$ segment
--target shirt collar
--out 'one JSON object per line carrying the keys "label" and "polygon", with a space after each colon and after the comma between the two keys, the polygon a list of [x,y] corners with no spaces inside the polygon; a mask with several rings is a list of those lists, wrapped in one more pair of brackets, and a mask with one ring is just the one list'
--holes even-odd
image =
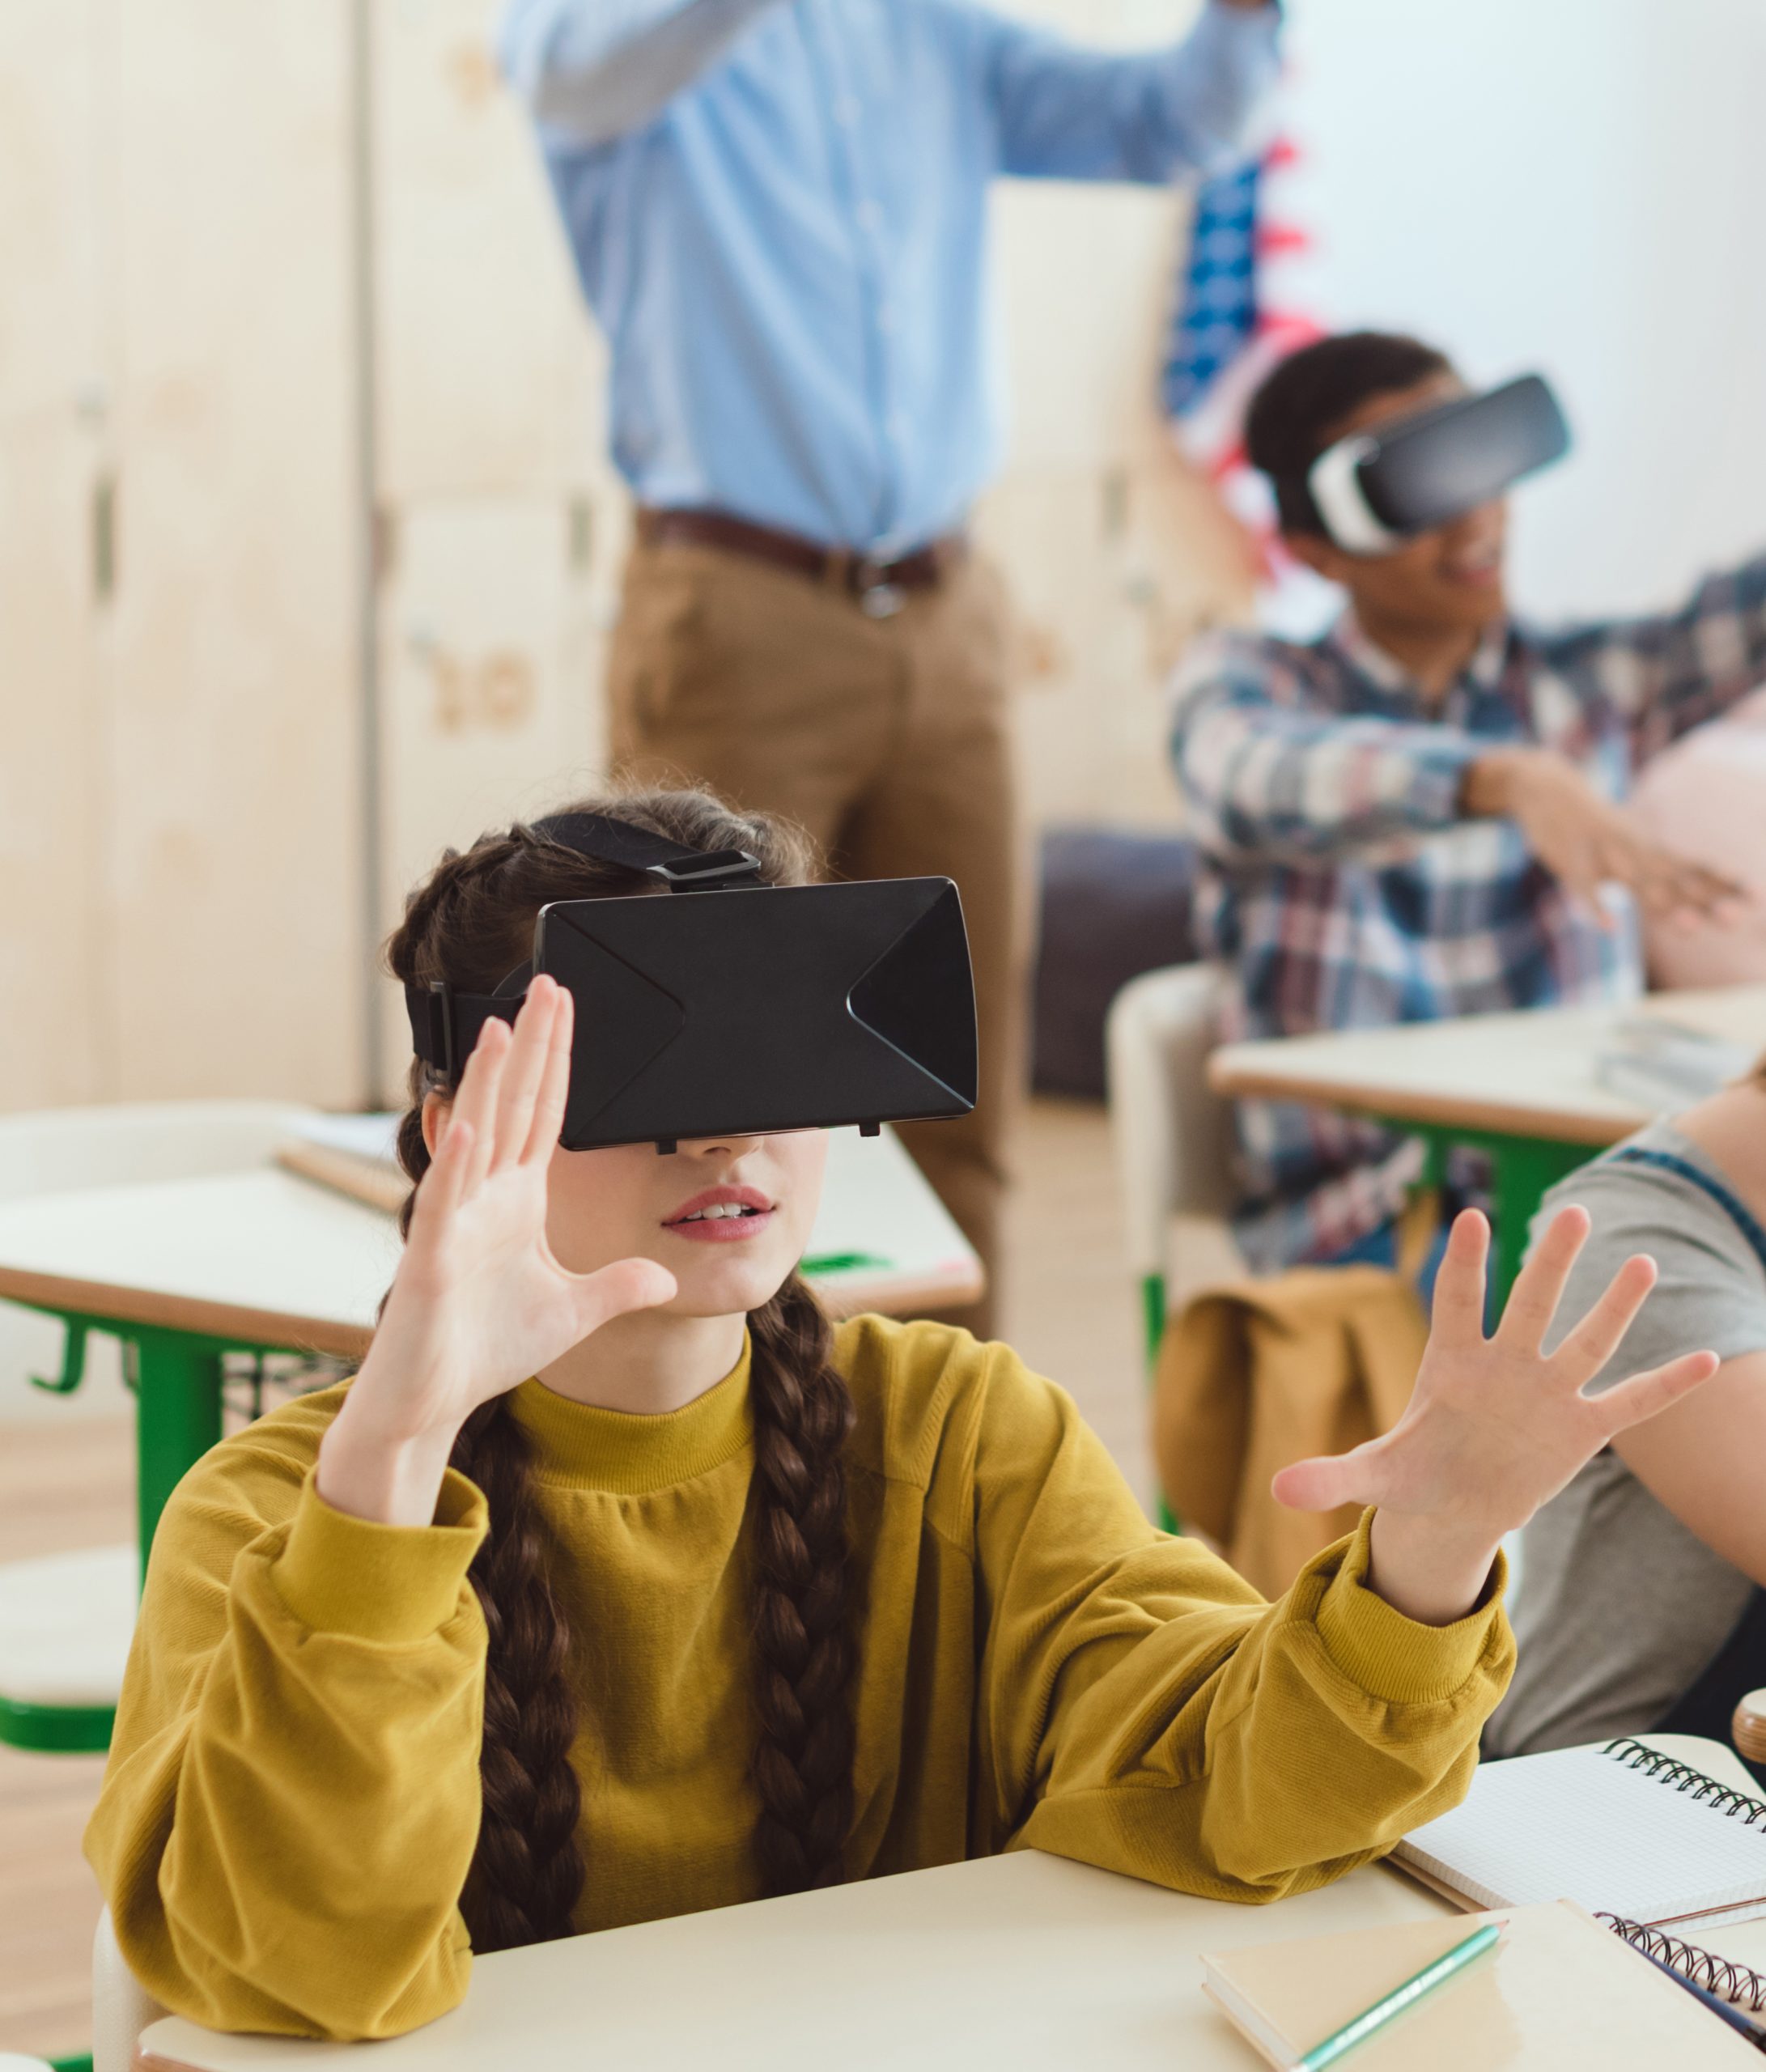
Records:
{"label": "shirt collar", "polygon": [[576,1403],[531,1378],[512,1392],[512,1412],[533,1446],[534,1474],[542,1480],[625,1494],[658,1490],[705,1475],[745,1450],[753,1437],[749,1391],[750,1343],[746,1335],[737,1367],[714,1386],[678,1410],[656,1415],[632,1414]]}
{"label": "shirt collar", "polygon": [[[1410,703],[1420,703],[1416,685],[1403,664],[1373,640],[1361,626],[1352,608],[1346,608],[1325,636],[1325,642],[1341,659],[1386,695]],[[1508,655],[1512,628],[1506,620],[1499,620],[1486,631],[1454,686],[1487,694],[1498,690]]]}

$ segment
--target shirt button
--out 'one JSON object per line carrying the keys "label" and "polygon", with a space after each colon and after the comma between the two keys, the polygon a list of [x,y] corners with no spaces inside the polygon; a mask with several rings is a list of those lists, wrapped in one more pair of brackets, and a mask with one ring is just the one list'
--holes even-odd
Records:
{"label": "shirt button", "polygon": [[856,219],[860,227],[868,232],[877,232],[882,226],[882,210],[875,201],[867,198],[858,202],[855,212]]}
{"label": "shirt button", "polygon": [[857,125],[860,117],[860,107],[856,98],[847,94],[835,99],[834,111],[836,121],[842,128],[852,129]]}
{"label": "shirt button", "polygon": [[893,305],[885,302],[879,304],[876,314],[877,327],[880,334],[885,337],[893,336],[896,329],[896,315]]}

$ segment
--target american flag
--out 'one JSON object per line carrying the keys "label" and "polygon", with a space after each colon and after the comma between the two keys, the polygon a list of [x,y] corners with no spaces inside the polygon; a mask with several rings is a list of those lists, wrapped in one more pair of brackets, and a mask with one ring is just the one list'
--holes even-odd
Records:
{"label": "american flag", "polygon": [[[1322,333],[1322,326],[1302,308],[1284,274],[1310,249],[1308,232],[1291,214],[1286,193],[1299,155],[1290,141],[1280,138],[1256,159],[1205,181],[1197,191],[1187,261],[1162,376],[1163,401],[1182,452],[1213,483],[1223,503],[1254,541],[1266,588],[1265,605],[1274,605],[1301,580],[1295,564],[1280,552],[1275,533],[1273,504],[1267,484],[1246,465],[1243,440],[1245,409],[1259,384],[1278,359]],[[1316,596],[1307,578],[1307,612],[1316,612]]]}

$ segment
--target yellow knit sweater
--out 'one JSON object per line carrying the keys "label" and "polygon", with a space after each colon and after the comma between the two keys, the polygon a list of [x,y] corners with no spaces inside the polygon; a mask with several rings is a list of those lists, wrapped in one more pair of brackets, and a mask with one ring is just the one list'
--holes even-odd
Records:
{"label": "yellow knit sweater", "polygon": [[[1456,1802],[1470,1781],[1479,1733],[1512,1669],[1513,1642],[1496,1602],[1441,1631],[1412,1624],[1364,1586],[1367,1526],[1317,1559],[1273,1607],[1197,1544],[1154,1531],[1070,1399],[1003,1348],[937,1327],[862,1318],[840,1330],[837,1358],[856,1399],[849,1510],[863,1574],[851,1877],[873,1876],[1028,1845],[1222,1899],[1265,1900],[1324,1883]],[[388,1527],[337,1514],[314,1493],[311,1467],[341,1390],[285,1408],[213,1450],[183,1481],[159,1529],[102,1796],[86,1841],[130,1966],[162,2002],[211,2027],[359,2038],[405,2032],[459,2002],[471,1960],[457,1902],[475,1846],[485,1628],[465,1573],[486,1526],[482,1496],[451,1471],[430,1527]],[[752,1446],[745,1365],[683,1411],[647,1418],[579,1407],[529,1381],[513,1406],[534,1441],[540,1497],[568,1565],[562,1583],[579,1645],[584,1930],[758,1897],[745,1509]]]}

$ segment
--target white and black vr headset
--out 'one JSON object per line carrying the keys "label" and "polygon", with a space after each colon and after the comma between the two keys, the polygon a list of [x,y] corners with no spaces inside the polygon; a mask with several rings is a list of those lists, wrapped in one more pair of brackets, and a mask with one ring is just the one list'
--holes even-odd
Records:
{"label": "white and black vr headset", "polygon": [[1530,373],[1479,395],[1455,400],[1369,432],[1356,433],[1332,444],[1312,463],[1305,480],[1311,502],[1324,531],[1338,547],[1356,555],[1376,556],[1393,552],[1411,537],[1450,522],[1564,456],[1571,443],[1568,425],[1554,393],[1542,376]]}

